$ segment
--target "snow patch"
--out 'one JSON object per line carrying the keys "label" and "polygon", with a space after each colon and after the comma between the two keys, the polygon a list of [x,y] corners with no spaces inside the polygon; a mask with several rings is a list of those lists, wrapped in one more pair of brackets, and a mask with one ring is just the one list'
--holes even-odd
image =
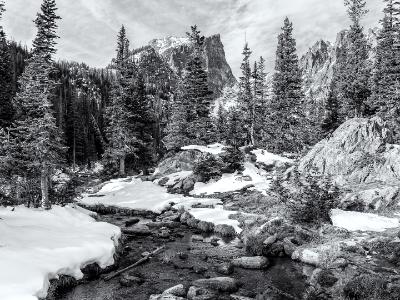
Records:
{"label": "snow patch", "polygon": [[211,181],[207,183],[203,183],[199,182],[196,183],[194,189],[190,194],[193,195],[209,195],[217,193],[222,193],[238,191],[246,187],[246,186],[253,185],[255,190],[259,191],[264,194],[266,194],[266,191],[270,188],[271,180],[267,178],[267,174],[264,170],[260,170],[251,163],[247,161],[244,165],[245,169],[241,175],[237,172],[230,174],[223,174],[221,179],[217,181]]}
{"label": "snow patch", "polygon": [[231,219],[230,218],[231,215],[237,214],[237,211],[224,210],[222,205],[219,205],[214,208],[193,208],[189,210],[190,214],[195,218],[201,221],[211,222],[216,225],[222,224],[231,225],[235,230],[239,234],[243,230],[239,226],[239,221]]}
{"label": "snow patch", "polygon": [[77,279],[81,279],[83,275],[80,269],[86,265],[94,263],[98,263],[100,267],[104,268],[113,264],[116,244],[120,236],[120,229],[112,224],[97,222],[82,210],[69,206],[63,207],[55,206],[50,210],[29,209],[22,206],[14,208],[0,208],[0,300],[35,300],[46,297],[50,279],[57,278],[60,274],[72,276]]}
{"label": "snow patch", "polygon": [[350,211],[344,211],[337,209],[331,210],[331,219],[334,226],[340,227],[346,229],[350,231],[363,231],[382,232],[386,230],[391,228],[395,228],[399,227],[399,219],[395,218],[391,218],[380,216],[375,214],[358,212]]}
{"label": "snow patch", "polygon": [[209,153],[214,155],[218,155],[226,151],[222,150],[227,147],[219,143],[215,143],[207,146],[193,145],[186,146],[181,148],[183,150],[197,150],[204,153]]}
{"label": "snow patch", "polygon": [[130,179],[119,179],[113,180],[103,186],[103,187],[98,193],[91,195],[86,195],[78,201],[87,205],[95,205],[100,204],[108,206],[113,206],[137,210],[151,211],[157,213],[161,213],[165,210],[171,207],[172,204],[185,206],[189,203],[196,203],[208,202],[219,203],[219,199],[198,199],[176,194],[168,194],[166,188],[157,185],[149,181],[143,181],[137,178]]}
{"label": "snow patch", "polygon": [[277,162],[288,163],[293,163],[293,160],[288,158],[284,157],[274,154],[262,149],[257,149],[252,151],[253,154],[256,155],[257,159],[257,162],[262,163],[269,165],[271,165]]}

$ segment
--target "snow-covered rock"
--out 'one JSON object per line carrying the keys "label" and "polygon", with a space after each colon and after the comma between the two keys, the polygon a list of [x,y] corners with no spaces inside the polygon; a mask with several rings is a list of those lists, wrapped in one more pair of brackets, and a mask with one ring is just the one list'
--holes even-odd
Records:
{"label": "snow-covered rock", "polygon": [[257,162],[262,163],[269,166],[273,166],[280,163],[283,164],[293,164],[294,162],[293,160],[288,158],[271,153],[266,150],[261,149],[257,149],[250,152],[254,154],[255,156],[256,154]]}
{"label": "snow-covered rock", "polygon": [[365,231],[382,232],[386,230],[391,228],[395,228],[399,227],[399,219],[395,218],[389,218],[381,216],[375,214],[358,212],[350,211],[344,211],[336,209],[331,211],[331,219],[334,226],[340,227],[350,231]]}
{"label": "snow-covered rock", "polygon": [[50,279],[54,279],[61,275],[68,275],[78,279],[84,277],[80,269],[89,264],[96,263],[103,268],[112,265],[114,261],[113,257],[120,234],[120,229],[112,224],[97,222],[91,218],[86,211],[70,207],[53,206],[51,210],[45,211],[37,209],[29,209],[21,206],[14,209],[8,208],[0,208],[0,300],[34,300],[46,297]]}
{"label": "snow-covered rock", "polygon": [[224,150],[225,146],[219,143],[215,143],[207,146],[193,145],[182,147],[182,150],[195,150],[199,151],[203,153],[207,153],[215,155],[223,154],[221,153],[225,152]]}
{"label": "snow-covered rock", "polygon": [[245,169],[242,173],[236,172],[232,174],[223,174],[219,180],[213,180],[207,183],[197,182],[195,185],[194,190],[189,194],[194,195],[209,195],[217,193],[221,193],[232,192],[241,190],[246,187],[250,187],[265,194],[270,186],[271,180],[267,178],[267,173],[263,170],[258,168],[253,164],[246,161],[244,165]]}

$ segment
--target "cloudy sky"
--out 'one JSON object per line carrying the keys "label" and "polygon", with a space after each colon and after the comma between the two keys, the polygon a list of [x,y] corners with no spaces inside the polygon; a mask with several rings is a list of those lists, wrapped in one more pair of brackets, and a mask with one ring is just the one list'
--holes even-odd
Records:
{"label": "cloudy sky", "polygon": [[[137,47],[147,44],[151,39],[169,36],[183,36],[191,24],[197,24],[205,35],[220,33],[224,44],[227,58],[235,74],[238,75],[244,41],[246,36],[255,58],[261,55],[267,59],[269,69],[273,68],[277,37],[285,15],[293,21],[300,56],[318,39],[334,41],[337,32],[349,25],[342,0],[56,0],[62,19],[59,24],[59,32],[60,36],[58,58],[83,62],[96,67],[105,67],[114,55],[116,34],[122,23],[126,25],[132,45]],[[3,21],[8,36],[29,46],[35,34],[33,20],[42,0],[5,0],[7,11]],[[367,0],[370,12],[364,21],[365,28],[377,26],[382,14],[382,0]]]}

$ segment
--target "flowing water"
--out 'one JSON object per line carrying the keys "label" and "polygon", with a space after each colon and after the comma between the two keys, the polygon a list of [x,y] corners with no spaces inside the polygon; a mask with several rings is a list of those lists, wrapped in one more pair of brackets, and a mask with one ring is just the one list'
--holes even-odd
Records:
{"label": "flowing water", "polygon": [[[219,264],[232,258],[246,255],[245,251],[239,240],[225,240],[221,239],[216,243],[211,243],[215,236],[202,235],[184,225],[179,225],[171,229],[168,237],[161,238],[156,231],[147,236],[132,236],[124,238],[124,252],[118,263],[118,270],[128,266],[140,259],[142,253],[164,245],[166,249],[143,264],[134,268],[126,274],[139,278],[141,282],[131,284],[121,283],[122,275],[108,281],[103,280],[104,275],[94,280],[83,282],[70,290],[56,292],[55,300],[118,300],[127,299],[147,300],[151,294],[159,294],[168,288],[180,284],[187,286],[196,279],[225,276],[235,277],[240,283],[241,287],[238,294],[253,298],[264,293],[272,286],[274,290],[278,289],[288,294],[288,296],[276,294],[263,298],[258,296],[258,299],[300,299],[306,288],[304,272],[304,267],[287,258],[277,258],[271,260],[271,264],[266,270],[250,270],[235,268],[233,273],[229,275],[222,275],[216,272],[215,267]],[[115,215],[101,216],[101,220],[122,226],[127,217]],[[230,299],[228,295],[221,295],[221,299]]]}

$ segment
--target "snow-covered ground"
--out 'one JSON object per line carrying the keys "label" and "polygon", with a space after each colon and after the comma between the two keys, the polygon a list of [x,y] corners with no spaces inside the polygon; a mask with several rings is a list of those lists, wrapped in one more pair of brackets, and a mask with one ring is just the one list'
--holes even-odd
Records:
{"label": "snow-covered ground", "polygon": [[257,162],[263,163],[269,165],[273,164],[277,162],[287,163],[291,163],[295,162],[291,159],[274,154],[262,149],[257,149],[252,151],[252,153],[256,155],[257,159]]}
{"label": "snow-covered ground", "polygon": [[130,179],[119,179],[113,180],[106,184],[98,193],[91,195],[85,195],[79,201],[87,205],[93,205],[100,204],[108,206],[113,206],[130,209],[151,211],[156,213],[160,213],[165,210],[171,207],[172,204],[185,206],[206,202],[211,205],[219,203],[221,201],[217,199],[198,199],[176,194],[169,194],[165,188],[149,181],[143,181],[137,178],[132,178]]}
{"label": "snow-covered ground", "polygon": [[[156,213],[160,213],[164,210],[170,208],[172,204],[177,209],[181,207],[185,208],[199,220],[211,222],[215,224],[224,224],[231,225],[235,228],[237,232],[240,232],[239,224],[237,221],[229,219],[229,216],[238,212],[234,211],[223,211],[221,199],[207,198],[186,197],[182,195],[175,195],[167,193],[167,189],[152,182],[142,181],[136,177],[131,179],[121,179],[113,180],[102,188],[97,194],[91,195],[85,195],[80,201],[87,205],[91,205],[102,204],[108,206],[113,206],[138,210],[145,210],[152,211]],[[210,207],[204,208],[192,208],[199,204]]]}
{"label": "snow-covered ground", "polygon": [[382,232],[386,230],[391,228],[395,228],[399,227],[399,219],[395,218],[389,218],[381,216],[375,214],[358,212],[350,211],[344,211],[337,209],[331,210],[331,219],[334,226],[340,227],[346,229],[350,231],[363,231]]}
{"label": "snow-covered ground", "polygon": [[204,153],[209,153],[215,155],[216,155],[220,154],[224,152],[223,148],[227,147],[219,143],[215,143],[207,146],[193,145],[186,146],[181,148],[183,150],[197,150]]}
{"label": "snow-covered ground", "polygon": [[120,229],[114,225],[95,221],[86,210],[74,208],[70,206],[66,207],[55,206],[50,210],[46,211],[22,207],[10,208],[0,208],[0,300],[32,300],[46,296],[49,285],[49,279],[57,278],[58,274],[69,275],[79,279],[84,275],[79,270],[87,264],[96,263],[103,268],[114,263],[113,256],[115,252],[115,247],[120,235]]}
{"label": "snow-covered ground", "polygon": [[[266,193],[270,186],[271,180],[267,178],[267,173],[263,170],[259,169],[249,162],[246,162],[244,165],[245,169],[241,175],[237,172],[232,174],[223,174],[222,178],[216,181],[211,181],[207,183],[203,183],[199,182],[195,184],[194,190],[189,194],[193,195],[212,195],[210,194],[238,191],[249,185],[254,185],[254,189],[255,189],[263,193]],[[249,176],[248,180],[242,180]]]}

